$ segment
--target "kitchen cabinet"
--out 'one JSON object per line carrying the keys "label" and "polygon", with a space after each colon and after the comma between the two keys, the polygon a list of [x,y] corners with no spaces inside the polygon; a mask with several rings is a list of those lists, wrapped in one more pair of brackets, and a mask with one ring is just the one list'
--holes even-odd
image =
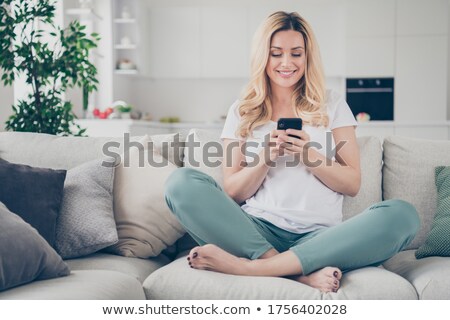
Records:
{"label": "kitchen cabinet", "polygon": [[[303,5],[304,17],[311,25],[319,44],[325,75],[328,77],[345,77],[345,43],[346,37],[345,32],[345,8],[342,4],[342,1],[321,1],[319,2],[307,2],[308,5]],[[300,4],[298,10],[300,10]]]}
{"label": "kitchen cabinet", "polygon": [[347,37],[392,37],[395,35],[396,3],[392,0],[380,0],[376,1],[370,0],[347,0],[345,4],[346,12],[346,33]]}
{"label": "kitchen cabinet", "polygon": [[351,37],[346,39],[346,73],[347,77],[394,77],[395,73],[395,37]]}
{"label": "kitchen cabinet", "polygon": [[447,50],[448,40],[447,36],[410,36],[406,37],[398,37],[396,49],[395,100],[394,105],[394,119],[400,121],[420,121],[424,119],[431,121],[437,121],[447,119],[447,96],[448,84],[447,75],[448,71],[447,60]]}
{"label": "kitchen cabinet", "polygon": [[[395,73],[395,1],[389,0],[374,1],[368,0],[346,0],[346,27],[345,31],[346,35],[346,77],[393,77]],[[380,17],[382,17],[382,23],[380,23]]]}
{"label": "kitchen cabinet", "polygon": [[385,137],[391,136],[395,134],[395,129],[393,121],[372,121],[365,123],[359,123],[356,129],[356,136],[358,137],[369,136],[373,136],[377,137],[382,141]]}
{"label": "kitchen cabinet", "polygon": [[396,125],[395,132],[396,135],[422,139],[445,140],[448,140],[449,125],[441,122],[439,123],[424,124],[418,123],[414,124],[400,124]]}
{"label": "kitchen cabinet", "polygon": [[398,36],[419,35],[446,35],[448,32],[448,20],[449,4],[448,0],[397,0],[397,18],[396,31]]}
{"label": "kitchen cabinet", "polygon": [[249,50],[247,34],[247,12],[245,8],[228,8],[204,7],[200,9],[201,20],[200,23],[200,34],[201,78],[231,78],[239,77],[244,78],[249,76]]}
{"label": "kitchen cabinet", "polygon": [[378,137],[381,141],[388,136],[401,136],[411,138],[439,140],[446,140],[450,139],[450,122],[446,121],[425,122],[406,122],[384,121],[373,121],[369,122],[365,122],[359,123],[356,132],[357,137],[368,136],[373,136]]}
{"label": "kitchen cabinet", "polygon": [[298,1],[276,8],[270,4],[264,4],[257,8],[241,6],[221,6],[151,7],[149,16],[150,62],[150,73],[153,78],[245,78],[249,77],[250,53],[251,42],[258,26],[267,16],[277,10],[297,11],[303,13],[304,17],[310,22],[316,35],[320,47],[326,75],[331,77],[344,76],[345,69],[345,9],[340,5],[342,1],[322,1],[318,3],[311,1]]}
{"label": "kitchen cabinet", "polygon": [[147,30],[150,41],[149,70],[151,77],[158,78],[199,78],[201,74],[200,23],[200,7],[159,7],[149,9],[149,29]]}

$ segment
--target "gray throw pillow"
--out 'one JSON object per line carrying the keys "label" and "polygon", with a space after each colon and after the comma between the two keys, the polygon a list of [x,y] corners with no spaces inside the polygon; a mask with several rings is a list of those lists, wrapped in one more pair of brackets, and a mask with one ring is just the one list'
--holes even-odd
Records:
{"label": "gray throw pillow", "polygon": [[53,247],[55,246],[55,239],[56,221],[59,214],[63,192],[64,183],[66,175],[66,170],[56,170],[44,168],[32,167],[27,165],[12,163],[0,158],[0,202],[4,203],[11,211],[18,215],[38,231],[41,236]]}
{"label": "gray throw pillow", "polygon": [[30,225],[17,215],[11,212],[4,204],[0,202],[0,291],[4,290],[30,282],[34,280],[43,280],[68,275],[70,272],[69,267],[63,262],[61,258],[42,236]]}
{"label": "gray throw pillow", "polygon": [[425,242],[415,253],[416,258],[419,259],[431,256],[439,256],[450,257],[450,167],[443,166],[435,167],[435,179],[438,195],[437,208],[433,223],[430,231]]}
{"label": "gray throw pillow", "polygon": [[116,243],[118,238],[114,217],[113,204],[113,193],[114,167],[110,165],[102,165],[104,159],[98,159],[83,164],[67,171],[67,174],[64,186],[64,191],[60,214],[57,221],[56,232],[56,251],[65,259],[78,257],[90,254]]}

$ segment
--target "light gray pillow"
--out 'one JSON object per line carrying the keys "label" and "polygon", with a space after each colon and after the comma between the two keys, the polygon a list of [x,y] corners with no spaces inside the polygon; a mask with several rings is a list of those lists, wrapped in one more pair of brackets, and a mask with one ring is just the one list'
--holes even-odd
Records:
{"label": "light gray pillow", "polygon": [[424,243],[429,232],[437,209],[437,191],[435,183],[435,167],[440,166],[450,166],[450,141],[446,140],[439,140],[417,139],[395,136],[385,138],[383,146],[384,151],[383,182],[383,197],[385,200],[392,199],[401,199],[410,202],[418,211],[421,222],[421,226],[416,236],[407,249],[416,249]]}
{"label": "light gray pillow", "polygon": [[66,259],[78,257],[93,253],[117,242],[118,238],[114,217],[113,204],[113,192],[114,168],[109,161],[109,165],[102,165],[104,159],[98,159],[86,163],[72,169],[68,170],[64,186],[64,193],[61,207],[61,211],[57,221],[56,232],[56,249],[61,256]]}
{"label": "light gray pillow", "polygon": [[39,233],[32,226],[25,222],[17,215],[9,211],[4,204],[0,202],[0,291],[4,290],[30,282],[34,280],[43,280],[68,275],[71,271],[55,251]]}

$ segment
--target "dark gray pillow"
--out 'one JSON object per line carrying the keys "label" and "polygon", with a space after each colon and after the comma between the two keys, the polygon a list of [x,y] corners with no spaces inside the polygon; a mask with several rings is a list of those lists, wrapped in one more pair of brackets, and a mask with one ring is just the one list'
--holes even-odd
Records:
{"label": "dark gray pillow", "polygon": [[6,160],[0,159],[0,202],[2,202],[13,212],[19,216],[37,230],[44,239],[53,247],[55,240],[55,235],[56,221],[59,213],[63,192],[64,182],[66,174],[66,170],[57,170],[42,168],[37,168],[26,165],[10,163]]}
{"label": "dark gray pillow", "polygon": [[61,258],[42,236],[30,225],[17,215],[9,211],[4,204],[0,202],[0,291],[27,283],[36,280],[43,280],[68,275],[70,271],[67,265],[63,262]]}
{"label": "dark gray pillow", "polygon": [[74,168],[67,171],[67,175],[64,186],[64,192],[60,214],[57,221],[56,232],[56,251],[65,259],[78,257],[93,253],[99,250],[114,244],[118,241],[118,236],[114,218],[113,205],[113,192],[114,168],[111,164],[107,166],[102,164],[104,160],[100,159],[91,161]]}

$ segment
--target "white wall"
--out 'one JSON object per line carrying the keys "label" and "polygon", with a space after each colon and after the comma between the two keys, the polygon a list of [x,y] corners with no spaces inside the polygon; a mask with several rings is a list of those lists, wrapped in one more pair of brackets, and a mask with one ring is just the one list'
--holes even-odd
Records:
{"label": "white wall", "polygon": [[12,113],[12,109],[11,107],[14,102],[14,90],[12,86],[6,87],[3,86],[3,84],[0,84],[0,131],[4,131],[5,129],[5,122],[7,119]]}
{"label": "white wall", "polygon": [[141,79],[130,86],[133,88],[130,103],[137,107],[150,113],[154,120],[158,120],[162,117],[169,116],[179,116],[182,121],[215,121],[220,120],[220,117],[227,114],[228,109],[235,100],[239,97],[240,93],[246,82],[246,79],[165,79],[161,80]]}
{"label": "white wall", "polygon": [[[447,62],[448,70],[447,79],[447,83],[450,83],[450,23],[448,23],[448,39],[447,46],[448,44],[447,51],[448,55]],[[450,120],[450,90],[448,87],[447,90],[447,120]],[[450,20],[450,0],[448,2],[448,17]],[[449,133],[449,140],[450,138],[450,131]]]}

